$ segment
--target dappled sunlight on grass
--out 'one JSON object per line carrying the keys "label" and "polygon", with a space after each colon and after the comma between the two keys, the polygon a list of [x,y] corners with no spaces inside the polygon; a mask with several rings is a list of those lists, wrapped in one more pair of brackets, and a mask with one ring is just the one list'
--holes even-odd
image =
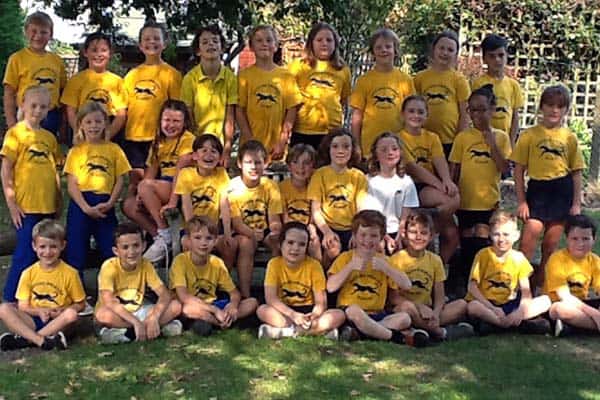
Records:
{"label": "dappled sunlight on grass", "polygon": [[589,400],[596,400],[600,399],[600,392],[598,391],[591,392],[591,391],[586,390],[582,390],[577,393],[581,396],[582,399]]}

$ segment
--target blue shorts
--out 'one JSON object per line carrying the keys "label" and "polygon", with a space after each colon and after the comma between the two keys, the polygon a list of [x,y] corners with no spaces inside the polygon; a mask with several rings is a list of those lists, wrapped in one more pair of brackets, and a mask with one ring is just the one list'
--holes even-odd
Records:
{"label": "blue shorts", "polygon": [[173,183],[174,177],[170,176],[159,176],[155,179],[169,182]]}
{"label": "blue shorts", "polygon": [[511,300],[504,304],[500,306],[505,314],[505,315],[509,315],[511,313],[515,311],[519,308],[521,299],[521,293],[519,290],[515,299]]}
{"label": "blue shorts", "polygon": [[219,299],[217,300],[216,300],[211,304],[222,310],[230,303],[230,300],[228,299]]}
{"label": "blue shorts", "polygon": [[50,320],[46,322],[43,322],[40,317],[36,316],[33,316],[31,317],[35,325],[35,330],[36,332],[40,330],[46,326],[50,321]]}
{"label": "blue shorts", "polygon": [[377,322],[381,321],[382,320],[389,315],[391,314],[386,311],[385,310],[377,313],[368,314],[369,317],[373,320]]}

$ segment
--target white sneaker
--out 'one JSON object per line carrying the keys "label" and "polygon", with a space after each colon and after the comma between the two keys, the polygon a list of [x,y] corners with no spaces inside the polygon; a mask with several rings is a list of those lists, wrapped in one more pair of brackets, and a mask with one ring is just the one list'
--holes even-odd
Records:
{"label": "white sneaker", "polygon": [[283,328],[275,327],[271,326],[267,324],[263,324],[259,326],[258,334],[258,338],[261,339],[265,338],[270,339],[278,339],[292,337],[296,337],[296,329],[292,326]]}
{"label": "white sneaker", "polygon": [[125,334],[127,330],[126,328],[110,328],[104,327],[99,331],[100,341],[103,344],[112,344],[127,343],[131,341]]}
{"label": "white sneaker", "polygon": [[339,339],[339,332],[337,328],[335,328],[331,330],[324,335],[325,338],[336,341]]}
{"label": "white sneaker", "polygon": [[169,250],[170,244],[167,243],[164,238],[160,236],[156,236],[153,243],[146,251],[143,256],[148,260],[153,263],[159,262],[165,258]]}
{"label": "white sneaker", "polygon": [[85,304],[85,308],[77,314],[79,315],[77,316],[84,317],[89,316],[93,314],[94,313],[94,309],[89,302],[90,301],[86,301]]}
{"label": "white sneaker", "polygon": [[161,328],[161,332],[163,336],[168,337],[178,336],[182,334],[183,328],[182,322],[176,319],[174,319],[167,324],[165,325]]}

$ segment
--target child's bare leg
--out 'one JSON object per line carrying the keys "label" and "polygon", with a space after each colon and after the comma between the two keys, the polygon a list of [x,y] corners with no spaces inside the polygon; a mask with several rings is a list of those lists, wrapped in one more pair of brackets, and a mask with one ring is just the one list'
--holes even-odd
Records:
{"label": "child's bare leg", "polygon": [[549,311],[550,317],[554,320],[559,319],[568,324],[576,327],[596,331],[598,330],[598,328],[592,319],[585,313],[573,306],[563,301],[559,301],[552,304]]}
{"label": "child's bare leg", "polygon": [[400,330],[405,329],[410,325],[410,317],[404,313],[396,313],[388,316],[379,323],[370,318],[367,313],[358,306],[354,305],[351,305],[346,308],[346,318],[353,323],[360,332],[370,337],[382,340],[390,340],[392,337],[392,329]]}
{"label": "child's bare leg", "polygon": [[146,209],[150,214],[154,222],[158,229],[164,229],[168,228],[167,222],[160,212],[162,206],[168,202],[171,192],[171,183],[167,181],[148,179],[143,179],[138,186],[138,193]]}
{"label": "child's bare leg", "polygon": [[431,186],[426,186],[419,192],[420,203],[422,207],[432,207],[437,208],[439,214],[436,219],[436,225],[437,229],[440,234],[440,255],[444,263],[448,263],[455,252],[459,244],[459,234],[458,229],[454,221],[453,216],[460,204],[460,198],[458,195],[451,197],[435,188]]}
{"label": "child's bare leg", "polygon": [[[232,237],[232,244],[230,245],[227,244],[223,236],[219,236],[216,243],[215,247],[229,270],[232,270],[235,265],[235,257],[237,253],[238,249],[238,241],[237,237]],[[182,239],[182,245],[187,251],[189,248],[189,241],[185,239],[188,239],[186,234]]]}
{"label": "child's bare leg", "polygon": [[456,323],[464,319],[467,314],[467,302],[462,299],[458,299],[451,302],[445,304],[440,314],[440,325],[443,326],[450,324]]}
{"label": "child's bare leg", "polygon": [[430,332],[435,336],[442,337],[444,333],[440,326],[440,324],[434,325],[429,321],[422,318],[420,313],[416,305],[412,302],[407,300],[402,302],[394,308],[394,312],[401,312],[405,313],[409,315],[413,326],[419,328],[424,329]]}
{"label": "child's bare leg", "polygon": [[323,266],[327,269],[331,264],[336,257],[340,254],[341,250],[341,243],[338,242],[340,241],[336,241],[331,247],[323,246]]}
{"label": "child's bare leg", "polygon": [[539,267],[536,272],[535,277],[535,287],[542,287],[545,276],[545,265],[551,254],[557,250],[560,239],[564,231],[564,222],[551,222],[547,223],[542,242],[541,249],[541,255],[542,255]]}
{"label": "child's bare leg", "polygon": [[38,334],[42,336],[50,336],[55,334],[74,324],[78,318],[78,312],[71,308],[67,308],[56,317],[52,320],[48,322],[48,324],[38,331]]}
{"label": "child's bare leg", "polygon": [[329,309],[322,314],[316,321],[314,321],[308,333],[312,335],[319,335],[330,331],[342,325],[346,319],[343,311],[338,309]]}
{"label": "child's bare leg", "polygon": [[293,325],[292,320],[285,316],[273,307],[267,304],[262,304],[264,305],[259,306],[256,312],[259,319],[263,322],[269,325],[276,327],[282,328],[287,327]]}
{"label": "child's bare leg", "polygon": [[144,169],[140,168],[132,168],[129,173],[129,177],[128,196],[132,196],[131,195],[135,196],[137,189],[138,184],[142,181],[144,174]]}
{"label": "child's bare leg", "polygon": [[11,332],[23,337],[38,346],[38,347],[42,345],[44,341],[44,337],[35,331],[35,324],[33,320],[30,316],[9,303],[0,304],[0,319],[8,329]]}
{"label": "child's bare leg", "polygon": [[169,303],[167,307],[159,317],[159,325],[162,326],[167,324],[180,315],[182,311],[182,307],[181,303],[177,300],[173,299]]}
{"label": "child's bare leg", "polygon": [[135,195],[129,196],[123,201],[122,206],[122,210],[125,215],[131,220],[137,224],[145,231],[151,234],[153,237],[157,235],[157,228],[152,218],[148,214],[141,210],[137,201]]}
{"label": "child's bare leg", "polygon": [[440,256],[445,264],[447,264],[456,251],[459,244],[459,232],[452,215],[440,214],[437,219],[438,230],[440,234]]}
{"label": "child's bare leg", "polygon": [[258,303],[258,301],[254,298],[248,298],[241,300],[241,301],[238,307],[238,319],[244,318],[249,316],[253,314],[257,311]]}
{"label": "child's bare leg", "polygon": [[271,252],[273,258],[280,255],[279,237],[278,233],[277,235],[270,233],[264,238],[263,242]]}
{"label": "child's bare leg", "polygon": [[127,328],[132,327],[130,323],[124,320],[118,315],[109,308],[105,306],[101,306],[96,312],[94,316],[95,319],[98,324],[111,328]]}
{"label": "child's bare leg", "polygon": [[318,236],[316,237],[311,239],[309,243],[308,250],[308,255],[313,258],[321,262],[323,256],[322,255],[322,248]]}
{"label": "child's bare leg", "polygon": [[544,313],[549,310],[552,304],[550,298],[546,295],[545,295],[535,297],[529,301],[521,300],[520,307],[523,312],[523,319],[530,319],[538,316]]}
{"label": "child's bare leg", "polygon": [[240,292],[243,298],[250,297],[250,291],[252,279],[254,256],[256,248],[256,245],[253,239],[243,235],[238,235],[238,240],[239,250],[237,263],[238,273],[238,281]]}
{"label": "child's bare leg", "polygon": [[201,320],[209,323],[216,326],[220,326],[220,322],[215,318],[213,314],[209,312],[187,304],[183,306],[182,315],[188,318],[196,320]]}
{"label": "child's bare leg", "polygon": [[534,257],[538,239],[544,230],[544,226],[542,222],[538,220],[534,219],[528,219],[524,224],[520,244],[520,251],[525,255],[527,259],[531,261]]}
{"label": "child's bare leg", "polygon": [[490,309],[484,306],[483,304],[476,300],[473,300],[468,303],[467,310],[470,317],[481,319],[485,322],[492,324],[499,327],[505,327],[501,321],[497,315]]}

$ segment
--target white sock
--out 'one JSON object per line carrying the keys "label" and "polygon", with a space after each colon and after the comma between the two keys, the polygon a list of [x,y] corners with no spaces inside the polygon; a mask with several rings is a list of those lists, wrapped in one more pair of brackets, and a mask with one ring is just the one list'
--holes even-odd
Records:
{"label": "white sock", "polygon": [[290,326],[282,328],[280,328],[281,336],[282,337],[291,337],[295,336],[296,332],[295,326],[293,325]]}
{"label": "white sock", "polygon": [[163,240],[167,243],[171,243],[171,236],[169,228],[165,228],[167,229],[158,229],[157,232],[159,237],[163,238]]}

